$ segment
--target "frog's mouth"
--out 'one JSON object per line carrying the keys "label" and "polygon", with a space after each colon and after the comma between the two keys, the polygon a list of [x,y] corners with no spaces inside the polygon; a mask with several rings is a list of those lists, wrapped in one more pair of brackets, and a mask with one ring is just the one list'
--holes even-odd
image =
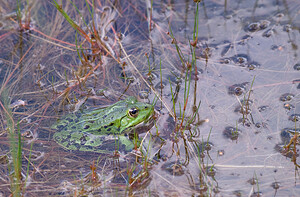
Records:
{"label": "frog's mouth", "polygon": [[153,114],[144,121],[134,126],[134,128],[131,128],[129,133],[134,133],[134,132],[138,134],[143,133],[151,129],[154,125],[154,119],[155,113]]}

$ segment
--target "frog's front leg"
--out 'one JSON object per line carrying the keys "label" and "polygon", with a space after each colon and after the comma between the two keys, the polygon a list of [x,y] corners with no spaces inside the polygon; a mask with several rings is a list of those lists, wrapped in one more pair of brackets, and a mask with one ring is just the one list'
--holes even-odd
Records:
{"label": "frog's front leg", "polygon": [[120,145],[124,145],[125,147],[126,152],[128,152],[134,149],[134,143],[129,139],[128,138],[128,137],[121,135],[120,134],[119,139]]}
{"label": "frog's front leg", "polygon": [[147,152],[144,146],[142,144],[142,148],[141,146],[141,142],[139,138],[137,137],[136,137],[133,139],[129,139],[126,137],[121,135],[120,137],[119,135],[119,143],[120,145],[124,145],[125,147],[125,151],[128,152],[132,151],[135,147],[136,144],[137,146],[140,150],[140,151],[144,153]]}

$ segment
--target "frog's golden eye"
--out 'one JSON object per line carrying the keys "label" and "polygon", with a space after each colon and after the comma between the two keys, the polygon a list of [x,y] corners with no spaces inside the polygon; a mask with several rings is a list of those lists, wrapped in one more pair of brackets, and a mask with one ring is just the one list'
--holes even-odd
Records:
{"label": "frog's golden eye", "polygon": [[139,110],[136,108],[130,108],[128,111],[129,116],[134,118],[137,117]]}

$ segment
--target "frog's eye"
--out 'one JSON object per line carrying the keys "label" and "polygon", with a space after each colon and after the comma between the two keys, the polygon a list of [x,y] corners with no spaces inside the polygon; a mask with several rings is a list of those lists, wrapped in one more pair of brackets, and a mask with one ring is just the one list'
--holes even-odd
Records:
{"label": "frog's eye", "polygon": [[128,112],[129,116],[134,118],[137,117],[139,110],[136,108],[130,108]]}

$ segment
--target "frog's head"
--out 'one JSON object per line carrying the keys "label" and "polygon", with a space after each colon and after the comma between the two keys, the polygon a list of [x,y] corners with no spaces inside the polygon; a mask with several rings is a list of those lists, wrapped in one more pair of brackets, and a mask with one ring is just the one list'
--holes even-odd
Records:
{"label": "frog's head", "polygon": [[125,100],[124,100],[127,104],[126,114],[120,121],[120,133],[122,133],[128,129],[138,126],[140,123],[144,123],[148,121],[153,114],[154,112],[154,107],[150,104],[145,103],[137,101],[136,98],[132,97],[129,97]]}

